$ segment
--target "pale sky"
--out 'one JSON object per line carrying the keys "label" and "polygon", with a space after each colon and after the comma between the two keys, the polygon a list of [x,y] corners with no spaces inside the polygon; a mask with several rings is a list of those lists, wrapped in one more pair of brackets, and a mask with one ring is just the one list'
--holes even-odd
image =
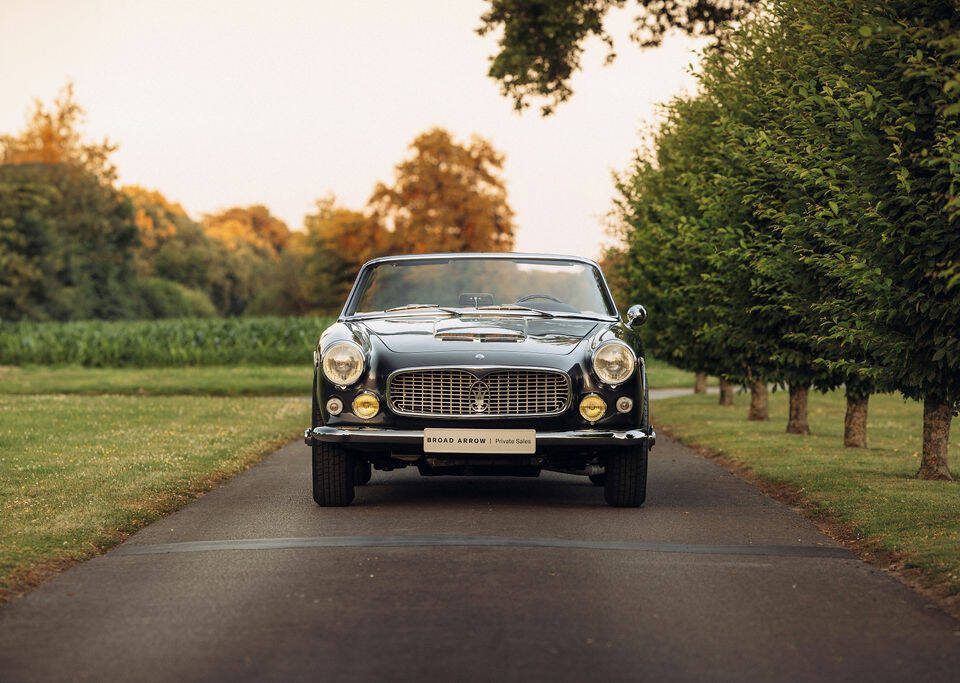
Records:
{"label": "pale sky", "polygon": [[614,11],[608,24],[617,41],[618,61],[602,67],[605,49],[591,42],[573,86],[576,94],[551,117],[541,118],[535,106],[519,115],[486,73],[496,38],[473,33],[487,4],[480,0],[234,0],[228,1],[0,0],[0,132],[19,132],[33,97],[50,101],[69,79],[75,82],[78,101],[87,111],[87,133],[92,137],[107,136],[121,147],[114,157],[122,184],[144,185],[180,203],[194,216],[232,206],[263,203],[296,230],[316,199],[332,192],[346,207],[363,208],[377,180],[389,181],[415,135],[434,125],[444,126],[462,141],[476,132],[507,156],[504,173],[518,228],[517,250],[598,256],[605,237],[603,223],[614,193],[611,171],[628,167],[641,130],[656,120],[656,104],[694,85],[687,69],[699,42],[677,34],[660,49],[641,51],[626,40],[633,10]]}

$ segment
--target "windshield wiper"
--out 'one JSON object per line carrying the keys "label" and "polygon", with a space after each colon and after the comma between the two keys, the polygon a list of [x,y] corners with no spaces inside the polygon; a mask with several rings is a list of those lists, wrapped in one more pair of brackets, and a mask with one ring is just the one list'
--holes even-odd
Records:
{"label": "windshield wiper", "polygon": [[556,317],[553,313],[539,309],[529,307],[516,304],[502,304],[504,305],[485,306],[479,307],[475,310],[485,311],[486,310],[505,310],[526,311],[539,314],[544,317],[551,318]]}
{"label": "windshield wiper", "polygon": [[421,304],[409,304],[391,308],[384,310],[385,313],[411,310],[426,309],[436,309],[459,317],[461,314],[460,312],[452,309],[440,306],[436,304]]}

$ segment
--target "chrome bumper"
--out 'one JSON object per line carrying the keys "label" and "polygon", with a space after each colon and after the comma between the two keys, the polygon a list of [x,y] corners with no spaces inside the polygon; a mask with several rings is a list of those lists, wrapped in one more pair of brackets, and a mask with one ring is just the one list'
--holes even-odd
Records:
{"label": "chrome bumper", "polygon": [[[305,430],[304,438],[307,445],[322,442],[328,442],[363,445],[370,444],[422,447],[424,435],[423,430],[400,430],[362,427],[344,428],[321,426]],[[595,430],[551,431],[536,431],[536,443],[538,447],[583,446],[630,446],[645,443],[649,446],[653,446],[656,439],[655,431],[651,428],[647,430],[639,429],[621,431]]]}

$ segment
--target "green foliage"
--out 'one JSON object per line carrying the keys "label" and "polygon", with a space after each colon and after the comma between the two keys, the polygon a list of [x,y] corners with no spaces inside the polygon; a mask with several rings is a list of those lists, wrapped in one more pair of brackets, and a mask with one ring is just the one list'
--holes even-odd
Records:
{"label": "green foliage", "polygon": [[[212,303],[215,314],[236,315],[258,312],[300,314],[302,309],[288,307],[289,301],[277,285],[280,279],[297,275],[297,265],[285,261],[289,231],[263,207],[256,206],[249,209],[232,209],[207,219],[214,227],[208,228],[192,220],[179,205],[170,203],[160,193],[127,186],[124,191],[133,201],[143,244],[137,251],[138,272],[143,276],[153,276],[177,283],[204,296]],[[179,315],[206,315],[207,306],[199,304],[202,308],[193,313],[183,313]],[[137,317],[162,317],[150,314],[148,306],[147,312]]]}
{"label": "green foliage", "polygon": [[322,318],[244,318],[225,319],[212,318],[172,319],[153,321],[92,321],[57,323],[45,322],[0,323],[0,365],[40,364],[45,365],[80,365],[96,367],[152,367],[241,364],[282,365],[309,363],[320,334],[333,320]]}
{"label": "green foliage", "polygon": [[[584,41],[593,36],[600,38],[609,50],[607,62],[614,60],[613,40],[603,27],[604,18],[609,8],[623,8],[629,0],[489,0],[490,8],[481,17],[480,36],[502,28],[498,54],[492,57],[488,76],[500,82],[503,95],[511,97],[517,111],[526,107],[530,98],[548,98],[548,103],[541,108],[542,115],[549,115],[557,105],[569,99],[573,92],[569,84],[572,75],[579,70]],[[688,34],[718,36],[726,23],[743,17],[757,0],[694,0],[689,1],[633,0],[639,11],[632,39],[644,47],[658,46],[669,31],[682,30]]]}
{"label": "green foliage", "polygon": [[5,244],[6,249],[15,254],[11,259],[34,263],[33,294],[22,295],[10,302],[0,314],[15,319],[31,316],[56,319],[101,318],[129,318],[136,310],[138,302],[130,300],[129,291],[135,278],[133,251],[139,243],[138,230],[132,219],[132,207],[125,197],[93,174],[80,168],[62,164],[25,164],[0,166],[0,183],[8,188],[6,196],[32,192],[36,198],[28,209],[6,200],[0,208],[4,234],[18,233],[21,237]]}
{"label": "green foliage", "polygon": [[[32,320],[122,319],[245,313],[256,299],[258,311],[301,313],[303,307],[291,306],[290,289],[267,284],[289,278],[291,265],[283,257],[291,232],[263,206],[231,209],[207,218],[208,228],[191,220],[180,205],[167,201],[160,193],[136,187],[114,188],[115,170],[109,161],[115,145],[85,142],[81,129],[83,113],[68,84],[50,108],[38,101],[22,133],[0,137],[0,320]],[[264,300],[272,292],[274,301]]]}
{"label": "green foliage", "polygon": [[[743,374],[743,357],[720,334],[709,340],[706,335],[716,329],[727,310],[716,304],[728,302],[729,288],[721,281],[717,292],[706,286],[704,280],[710,272],[715,228],[705,221],[699,205],[700,193],[695,183],[705,170],[703,153],[714,141],[713,128],[717,115],[713,107],[699,100],[676,100],[667,111],[667,120],[651,141],[657,151],[655,161],[637,158],[632,174],[617,183],[622,197],[618,203],[625,226],[626,246],[624,257],[619,261],[618,276],[627,285],[629,301],[642,302],[651,315],[642,332],[651,354],[689,371],[709,371],[727,376]],[[740,314],[737,310],[732,326],[736,325]]]}
{"label": "green foliage", "polygon": [[53,222],[48,214],[50,205],[57,199],[58,193],[51,185],[22,182],[0,182],[0,318],[44,318],[46,302],[51,299],[58,288],[55,264],[49,257],[55,239]]}
{"label": "green foliage", "polygon": [[200,290],[188,288],[177,282],[155,277],[137,280],[137,292],[132,295],[143,303],[142,315],[138,316],[144,318],[175,318],[215,316],[217,312],[206,293]]}
{"label": "green foliage", "polygon": [[[842,381],[868,391],[871,383],[915,397],[960,406],[960,290],[955,283],[960,257],[956,189],[960,176],[960,83],[958,72],[960,14],[954,1],[876,4],[860,1],[782,0],[770,3],[765,14],[733,33],[724,51],[705,55],[697,96],[669,104],[666,123],[654,139],[655,161],[639,161],[621,185],[623,214],[628,226],[627,277],[665,320],[654,334],[652,349],[658,356],[683,364],[698,342],[722,352],[767,380],[831,387]],[[689,329],[691,317],[702,325],[690,336],[667,334]]]}

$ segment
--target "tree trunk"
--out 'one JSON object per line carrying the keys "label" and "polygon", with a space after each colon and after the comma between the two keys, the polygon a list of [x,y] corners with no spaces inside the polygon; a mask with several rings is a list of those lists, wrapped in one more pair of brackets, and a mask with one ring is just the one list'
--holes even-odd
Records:
{"label": "tree trunk", "polygon": [[707,385],[707,372],[697,372],[695,378],[694,389],[694,393],[699,394],[706,393]]}
{"label": "tree trunk", "polygon": [[920,468],[917,474],[918,478],[928,480],[953,480],[948,467],[947,456],[950,423],[952,418],[952,408],[948,405],[925,399],[924,405],[923,424],[923,437],[922,458]]}
{"label": "tree trunk", "polygon": [[720,386],[719,405],[724,406],[734,406],[734,387],[733,383],[721,378],[720,381]]}
{"label": "tree trunk", "polygon": [[769,421],[768,391],[766,383],[757,379],[753,379],[750,383],[750,388],[751,398],[748,416],[748,421]]}
{"label": "tree trunk", "polygon": [[789,414],[786,432],[793,434],[801,434],[805,435],[810,434],[808,422],[808,403],[809,385],[797,385],[791,384],[789,388]]}
{"label": "tree trunk", "polygon": [[866,433],[869,395],[863,396],[854,392],[848,387],[846,391],[846,410],[844,422],[844,432],[843,443],[845,447],[867,447],[867,437]]}

